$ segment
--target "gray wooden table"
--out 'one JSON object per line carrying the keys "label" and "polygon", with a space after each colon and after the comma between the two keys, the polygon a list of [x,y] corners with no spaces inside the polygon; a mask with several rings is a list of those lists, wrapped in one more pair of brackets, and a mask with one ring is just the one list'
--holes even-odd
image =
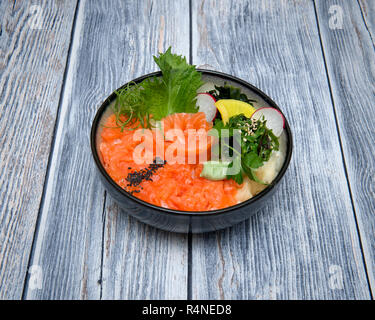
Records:
{"label": "gray wooden table", "polygon": [[[0,299],[356,299],[372,299],[375,288],[375,84],[375,0],[270,0],[264,1],[196,0],[130,1],[110,0],[22,1],[0,0]],[[134,78],[157,69],[151,57],[169,46],[197,65],[208,64],[219,70],[247,80],[271,96],[281,107],[289,119],[294,135],[294,153],[290,167],[277,195],[264,210],[246,222],[220,232],[198,235],[185,235],[163,232],[139,223],[120,210],[103,188],[96,174],[89,147],[90,125],[100,102],[117,87]]]}

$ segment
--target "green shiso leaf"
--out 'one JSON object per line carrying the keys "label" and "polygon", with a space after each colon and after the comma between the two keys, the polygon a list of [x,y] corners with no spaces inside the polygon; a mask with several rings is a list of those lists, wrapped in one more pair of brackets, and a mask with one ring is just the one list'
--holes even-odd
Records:
{"label": "green shiso leaf", "polygon": [[162,72],[162,78],[157,78],[152,81],[148,81],[144,87],[146,100],[150,107],[151,113],[155,120],[159,120],[171,114],[184,112],[187,113],[195,113],[198,111],[195,99],[197,90],[203,83],[201,79],[201,73],[197,72],[194,66],[187,63],[185,57],[177,55],[171,53],[171,47],[163,54],[160,54],[159,57],[153,57]]}
{"label": "green shiso leaf", "polygon": [[[145,128],[152,127],[150,120],[159,120],[173,113],[195,113],[198,111],[195,99],[197,90],[203,83],[201,79],[201,73],[195,70],[195,66],[188,64],[185,57],[171,53],[171,47],[164,53],[160,53],[158,57],[153,56],[162,73],[162,77],[149,78],[138,84],[132,84],[116,92],[117,98],[114,108],[118,124],[122,129],[139,121],[140,125]],[[122,120],[124,115],[127,120]]]}

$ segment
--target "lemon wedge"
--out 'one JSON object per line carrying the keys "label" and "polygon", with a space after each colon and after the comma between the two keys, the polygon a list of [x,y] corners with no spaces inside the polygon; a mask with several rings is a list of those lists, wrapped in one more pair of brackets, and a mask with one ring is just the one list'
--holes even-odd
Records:
{"label": "lemon wedge", "polygon": [[250,118],[252,114],[257,110],[249,104],[245,102],[239,100],[231,99],[222,99],[217,101],[216,101],[215,105],[219,111],[221,115],[224,124],[228,122],[229,118],[242,113],[243,114],[247,117]]}

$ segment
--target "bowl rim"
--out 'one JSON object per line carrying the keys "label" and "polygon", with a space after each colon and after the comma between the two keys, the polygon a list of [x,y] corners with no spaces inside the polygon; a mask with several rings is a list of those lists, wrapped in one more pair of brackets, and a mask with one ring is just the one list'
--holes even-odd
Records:
{"label": "bowl rim", "polygon": [[280,111],[284,117],[285,121],[285,127],[284,129],[287,135],[287,143],[286,156],[283,165],[278,174],[269,186],[253,197],[245,201],[229,207],[207,211],[184,211],[161,207],[147,202],[132,195],[118,185],[109,175],[102,164],[98,154],[96,143],[96,135],[100,120],[109,105],[116,97],[115,91],[119,90],[132,83],[139,83],[145,79],[156,76],[160,76],[162,75],[161,71],[153,72],[139,77],[126,83],[110,94],[103,102],[97,111],[92,123],[90,137],[91,151],[96,165],[102,175],[111,186],[117,190],[120,194],[129,199],[134,201],[143,206],[165,213],[175,215],[202,216],[221,215],[233,211],[251,204],[262,198],[272,191],[281,180],[285,174],[290,163],[293,149],[293,144],[292,133],[287,119],[282,111],[272,99],[262,91],[249,83],[241,79],[231,75],[217,71],[202,69],[196,69],[201,73],[238,83],[254,92],[272,107]]}

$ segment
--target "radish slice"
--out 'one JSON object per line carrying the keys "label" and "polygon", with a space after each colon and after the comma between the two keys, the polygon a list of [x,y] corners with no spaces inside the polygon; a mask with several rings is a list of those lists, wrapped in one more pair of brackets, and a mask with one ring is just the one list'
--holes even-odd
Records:
{"label": "radish slice", "polygon": [[207,93],[199,93],[197,96],[196,106],[198,107],[199,112],[204,112],[206,116],[206,120],[209,122],[213,121],[216,115],[217,111],[217,109],[215,105],[216,100],[213,96]]}
{"label": "radish slice", "polygon": [[208,83],[204,83],[197,91],[198,95],[200,93],[208,93],[210,91],[215,90],[217,93],[216,87],[215,89],[215,84],[211,82],[206,82]]}
{"label": "radish slice", "polygon": [[251,119],[260,120],[258,119],[263,119],[267,121],[266,124],[267,128],[271,129],[274,135],[278,137],[279,136],[280,136],[285,126],[285,120],[281,112],[274,108],[270,107],[265,107],[256,110],[251,117]]}

